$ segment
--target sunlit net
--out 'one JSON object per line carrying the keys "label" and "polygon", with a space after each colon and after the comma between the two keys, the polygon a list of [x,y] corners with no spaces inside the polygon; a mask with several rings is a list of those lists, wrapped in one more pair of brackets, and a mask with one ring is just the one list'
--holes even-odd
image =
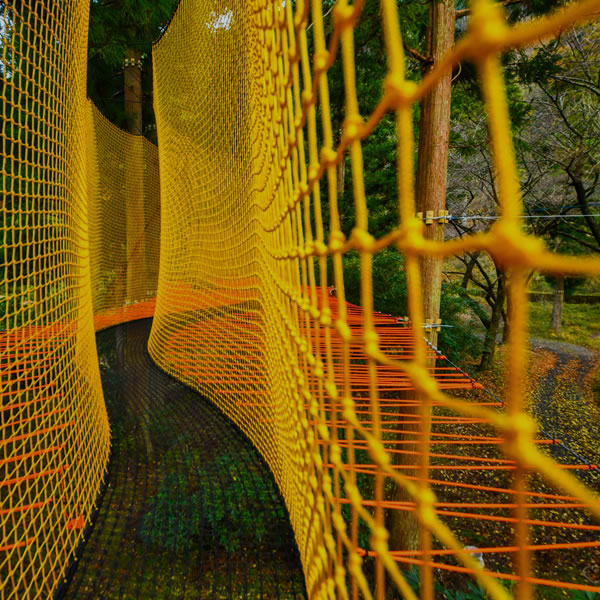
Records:
{"label": "sunlit net", "polygon": [[[599,505],[592,492],[570,471],[582,465],[556,464],[547,450],[550,442],[524,412],[527,325],[526,275],[529,269],[575,274],[600,274],[600,260],[552,255],[522,230],[520,197],[499,54],[502,50],[532,43],[598,11],[599,1],[573,4],[555,15],[512,27],[505,24],[502,7],[486,0],[473,2],[469,30],[452,52],[418,85],[406,80],[395,0],[380,2],[390,72],[375,113],[361,117],[356,96],[353,36],[364,2],[339,1],[331,13],[335,30],[326,41],[321,1],[182,0],[169,28],[154,48],[155,90],[162,189],[161,262],[156,313],[150,344],[151,355],[162,368],[207,395],[248,434],[272,468],[289,510],[304,567],[309,597],[414,597],[401,572],[409,564],[421,565],[421,598],[433,598],[433,570],[473,574],[494,599],[511,595],[498,581],[518,581],[518,596],[529,599],[533,583],[592,590],[578,571],[559,580],[543,568],[547,556],[558,551],[580,568],[597,545]],[[502,216],[488,233],[444,243],[424,240],[422,222],[415,217],[414,184],[413,108],[449,68],[468,59],[476,63],[486,104]],[[424,342],[419,260],[422,255],[445,257],[473,250],[487,250],[509,272],[511,333],[506,397],[499,401],[481,392],[447,396],[445,389],[477,390],[478,384],[454,368]],[[375,239],[368,233],[361,144],[388,111],[396,114],[398,147],[398,226],[385,238]],[[373,312],[371,272],[374,254],[395,246],[403,254],[408,283],[411,325]],[[356,217],[351,238],[342,235],[336,191],[336,164],[350,152]],[[340,144],[334,148],[327,74],[335,59],[343,62],[346,119]],[[361,254],[361,308],[345,303],[342,256],[352,249]],[[309,48],[307,29],[310,25],[315,47]],[[329,260],[334,276],[327,280]]]}

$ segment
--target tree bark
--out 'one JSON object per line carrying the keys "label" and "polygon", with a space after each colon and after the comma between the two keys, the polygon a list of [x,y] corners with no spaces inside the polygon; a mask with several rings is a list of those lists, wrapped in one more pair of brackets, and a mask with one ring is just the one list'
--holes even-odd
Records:
{"label": "tree bark", "polygon": [[461,283],[461,287],[466,290],[469,282],[472,277],[473,271],[476,264],[476,257],[478,256],[478,252],[474,256],[468,255],[467,260],[465,264],[465,272]]}
{"label": "tree bark", "polygon": [[[421,102],[416,187],[417,210],[422,212],[433,211],[435,217],[445,208],[449,134],[450,129],[451,73],[449,71]],[[455,10],[454,0],[433,1],[429,7],[429,22],[427,41],[432,62],[424,68],[425,73],[432,68],[452,46],[454,42]],[[443,258],[423,257],[421,262],[424,318],[433,322],[439,318],[440,310]],[[440,241],[444,240],[444,226],[434,219],[434,225],[427,225],[425,236],[429,239]],[[431,342],[437,346],[437,333],[432,332]]]}
{"label": "tree bark", "polygon": [[[136,175],[137,168],[136,157],[139,153],[135,152],[125,157],[126,167],[126,272],[126,302],[130,303],[143,299],[143,283],[145,279],[145,244],[143,191],[142,182]],[[143,97],[142,84],[142,71],[141,54],[138,49],[127,48],[124,68],[124,82],[125,106],[129,133],[142,136],[142,101]]]}
{"label": "tree bark", "polygon": [[558,275],[555,279],[555,284],[553,302],[553,306],[551,316],[551,329],[556,335],[560,335],[562,323],[562,316],[564,300],[564,277]]}
{"label": "tree bark", "polygon": [[[510,295],[506,294],[506,309],[501,305],[501,311],[503,324],[502,335],[502,340],[503,344],[508,343],[510,334],[510,323],[509,316],[511,313],[511,299]],[[505,275],[504,278],[504,287],[507,288],[509,283]],[[497,270],[498,277],[502,276],[502,272]]]}
{"label": "tree bark", "polygon": [[[448,150],[450,123],[451,73],[447,73],[421,102],[417,174],[416,178],[417,210],[423,212],[434,211],[434,216],[438,216],[440,211],[445,209]],[[454,44],[455,0],[433,0],[429,6],[429,22],[426,45],[431,62],[426,65],[424,74],[435,65]],[[440,310],[443,260],[424,256],[421,262],[424,318],[434,321],[439,318]],[[390,535],[389,542],[391,550],[415,550],[419,545],[419,527],[415,512],[402,510],[391,510],[387,522]],[[416,426],[403,425],[402,429],[408,432],[397,434],[398,449],[416,452],[413,454],[394,454],[394,464],[418,465],[417,435],[411,434],[409,430],[419,430]],[[425,235],[429,239],[444,240],[444,226],[434,219],[434,224],[427,226]],[[392,500],[400,502],[415,501],[401,488],[395,485],[391,495]],[[407,406],[402,408],[402,412],[408,415],[406,420],[415,420],[411,414],[418,415],[418,406]],[[431,330],[430,341],[437,346],[437,333]],[[411,398],[416,399],[414,390]],[[407,395],[400,394],[401,399]]]}
{"label": "tree bark", "polygon": [[[417,550],[419,540],[419,527],[415,512],[390,509],[387,526],[390,536],[390,549],[395,550]],[[393,465],[418,465],[418,425],[403,425],[402,427],[407,433],[400,433],[395,437],[401,443],[396,445],[394,449],[416,453],[414,454],[402,454],[394,453],[392,459]],[[393,501],[402,502],[415,502],[413,498],[401,487],[394,483],[392,488],[391,497]],[[419,412],[417,407],[402,407],[402,412],[410,415],[411,420],[417,420]],[[415,399],[416,392],[399,392],[399,399]],[[414,434],[408,433],[413,430]],[[404,473],[401,469],[400,473]]]}
{"label": "tree bark", "polygon": [[486,333],[479,370],[485,370],[490,368],[493,363],[496,346],[496,342],[502,313],[502,309],[506,295],[505,278],[504,274],[500,272],[498,277],[496,298],[492,308],[492,313],[489,326]]}
{"label": "tree bark", "polygon": [[143,100],[142,85],[141,54],[138,49],[128,48],[126,51],[126,56],[124,68],[124,87],[125,109],[128,119],[128,130],[130,133],[142,135],[142,98]]}
{"label": "tree bark", "polygon": [[151,124],[152,128],[148,131],[148,124],[146,125],[147,129],[146,135],[147,139],[156,145],[158,144],[157,130],[156,119],[156,114],[154,108],[154,76],[153,61],[151,57],[147,62],[148,84],[148,95],[154,118],[154,122]]}

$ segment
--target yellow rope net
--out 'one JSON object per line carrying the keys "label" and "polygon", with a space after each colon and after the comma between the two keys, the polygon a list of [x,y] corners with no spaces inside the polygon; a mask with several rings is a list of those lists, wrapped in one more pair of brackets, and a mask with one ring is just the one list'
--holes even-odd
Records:
{"label": "yellow rope net", "polygon": [[0,598],[51,598],[81,541],[103,479],[109,451],[109,428],[102,394],[95,343],[90,279],[86,176],[86,102],[87,20],[89,1],[44,2],[3,3],[0,14],[1,42],[0,78],[1,136],[0,175],[2,253],[0,257],[0,370],[1,375],[0,436]]}
{"label": "yellow rope net", "polygon": [[[332,12],[334,32],[326,41],[320,0],[184,0],[154,52],[162,198],[159,211],[156,148],[111,126],[85,99],[88,0],[0,2],[1,179],[0,334],[1,401],[0,438],[0,598],[50,598],[60,584],[89,523],[108,460],[109,434],[94,342],[94,329],[153,313],[160,237],[160,271],[150,354],[165,370],[209,396],[252,439],[272,468],[290,512],[311,598],[415,598],[401,566],[420,565],[420,597],[434,598],[433,573],[470,573],[494,599],[512,595],[499,581],[517,581],[516,596],[531,599],[534,585],[599,591],[580,579],[560,580],[544,573],[544,558],[550,553],[587,551],[598,547],[599,499],[569,470],[578,465],[556,464],[524,407],[527,327],[526,274],[533,268],[549,273],[600,275],[600,260],[553,255],[521,228],[521,202],[499,57],[501,50],[531,44],[599,12],[599,0],[575,3],[551,16],[512,27],[505,25],[501,7],[487,0],[475,0],[468,33],[419,85],[406,80],[395,0],[380,0],[389,71],[379,105],[371,115],[360,116],[356,94],[353,34],[365,2],[339,0]],[[448,242],[426,240],[414,206],[412,112],[417,103],[452,65],[469,60],[476,62],[485,98],[502,216],[488,233]],[[485,250],[510,272],[511,343],[505,404],[474,398],[477,383],[450,367],[423,341],[419,263],[421,256],[448,257],[469,250]],[[376,240],[368,232],[361,145],[388,111],[396,115],[398,148],[398,226],[387,236]],[[405,257],[412,327],[399,327],[396,318],[374,312],[371,273],[374,255],[394,245]],[[351,238],[342,236],[336,190],[336,165],[348,151],[351,157],[356,219]],[[346,119],[340,145],[334,147],[327,74],[335,59],[343,62]],[[361,307],[345,302],[342,256],[354,249],[361,259]],[[498,539],[481,539],[476,549],[466,547],[477,522],[497,523]],[[395,516],[414,539],[399,544],[389,520]],[[470,390],[464,397],[446,394],[445,389]],[[327,280],[327,260],[333,263],[333,280]],[[474,552],[485,554],[485,570]]]}
{"label": "yellow rope net", "polygon": [[109,122],[89,100],[90,125],[87,138],[89,223],[90,239],[90,261],[95,330],[138,318],[150,317],[153,313],[157,287],[160,243],[160,192],[157,147],[144,138],[127,133]]}
{"label": "yellow rope net", "polygon": [[0,163],[2,253],[0,257],[0,599],[50,598],[58,588],[91,520],[108,462],[110,435],[99,375],[94,330],[153,314],[158,275],[160,220],[157,148],[145,139],[125,133],[107,121],[85,97],[89,1],[43,2],[1,3],[0,105],[2,125]]}
{"label": "yellow rope net", "polygon": [[[165,370],[207,395],[249,435],[272,468],[289,510],[304,567],[310,598],[414,598],[400,565],[420,564],[420,597],[434,598],[433,571],[471,573],[493,599],[513,595],[500,581],[516,582],[518,598],[532,598],[533,583],[597,591],[583,579],[559,582],[544,572],[544,553],[596,547],[600,505],[592,491],[550,457],[524,405],[527,331],[526,275],[532,267],[547,273],[600,274],[600,260],[553,255],[522,230],[520,193],[499,54],[506,49],[532,44],[600,11],[598,0],[575,3],[552,15],[512,27],[505,23],[502,7],[488,0],[474,0],[467,34],[419,85],[407,80],[395,0],[380,1],[389,71],[379,104],[372,114],[360,115],[355,80],[353,35],[365,1],[338,0],[332,12],[333,33],[326,39],[321,1],[182,0],[168,30],[154,48],[155,90],[162,188],[161,266],[155,319],[150,342],[151,357]],[[486,106],[502,218],[486,233],[448,242],[428,241],[415,214],[414,181],[413,109],[451,67],[467,60],[476,63]],[[510,353],[504,410],[492,402],[445,394],[444,388],[477,386],[466,378],[449,381],[422,338],[421,256],[446,257],[473,250],[487,251],[510,273]],[[377,240],[368,231],[361,144],[389,111],[395,115],[398,151],[398,225],[389,235]],[[371,273],[374,255],[394,245],[404,255],[412,326],[399,335],[395,319],[374,313]],[[356,220],[349,240],[342,235],[336,189],[336,165],[350,153]],[[340,144],[334,147],[327,72],[337,59],[343,63],[346,117]],[[350,250],[359,251],[361,268],[361,309],[345,302],[342,256]],[[414,542],[399,546],[388,525],[392,512],[403,513],[405,529],[414,531]],[[485,538],[469,549],[469,532],[488,519],[498,523],[498,539]],[[333,262],[333,280],[327,281],[327,260]],[[488,469],[495,473],[492,483],[480,475]],[[485,553],[486,570],[475,552]],[[315,45],[309,48],[308,27]]]}

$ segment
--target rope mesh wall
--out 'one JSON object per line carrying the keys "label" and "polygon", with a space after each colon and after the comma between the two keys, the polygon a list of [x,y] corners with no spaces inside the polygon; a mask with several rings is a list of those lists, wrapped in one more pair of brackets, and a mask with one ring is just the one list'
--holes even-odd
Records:
{"label": "rope mesh wall", "polygon": [[95,345],[90,282],[85,150],[87,107],[85,102],[87,33],[89,2],[82,0],[48,1],[1,2],[0,110],[2,123],[0,165],[2,253],[0,257],[0,362],[1,384],[0,427],[0,598],[50,598],[60,583],[80,541],[98,495],[109,453],[109,429],[102,393]]}
{"label": "rope mesh wall", "polygon": [[160,197],[157,147],[143,137],[130,134],[111,124],[89,100],[90,123],[88,139],[88,189],[92,291],[95,326],[96,330],[136,318],[152,317],[157,286],[160,242]]}
{"label": "rope mesh wall", "polygon": [[[161,262],[156,316],[150,341],[150,354],[165,370],[206,394],[248,434],[270,464],[289,508],[311,598],[415,597],[400,569],[402,563],[421,565],[421,598],[433,598],[433,571],[471,573],[494,599],[511,596],[498,580],[518,580],[517,596],[532,598],[532,584],[599,590],[583,581],[555,581],[543,571],[548,552],[575,552],[596,546],[600,505],[591,490],[569,471],[578,465],[556,464],[524,408],[527,328],[526,275],[531,267],[548,273],[600,274],[600,260],[553,255],[522,230],[520,197],[499,54],[504,49],[530,44],[600,10],[598,0],[573,4],[557,14],[512,27],[505,24],[502,7],[487,0],[474,0],[468,33],[419,85],[407,80],[395,0],[381,0],[389,72],[380,103],[372,115],[360,116],[356,97],[353,32],[365,2],[338,1],[332,13],[334,31],[326,43],[321,1],[182,0],[171,24],[154,49],[155,87],[162,189]],[[413,174],[413,108],[449,68],[468,59],[476,63],[485,99],[502,216],[487,233],[445,243],[424,239],[422,222],[415,218]],[[472,380],[453,372],[424,342],[419,263],[422,256],[446,257],[472,250],[484,250],[509,271],[511,335],[505,406],[483,397],[448,395],[445,388],[477,388]],[[385,238],[375,239],[368,233],[361,144],[388,111],[396,115],[398,147],[398,226]],[[373,255],[393,245],[404,254],[412,327],[400,328],[395,319],[374,313],[371,274]],[[356,219],[351,239],[343,238],[336,198],[336,166],[350,152]],[[340,145],[334,148],[327,74],[335,59],[343,62],[346,119]],[[362,309],[345,303],[342,255],[352,249],[361,253]],[[476,541],[489,569],[485,572],[469,548],[470,532],[486,520],[496,522],[498,533]],[[394,513],[405,530],[415,530],[415,541],[400,547],[391,532]],[[333,262],[334,280],[327,281],[327,257]],[[311,23],[315,48],[308,48],[307,27]]]}

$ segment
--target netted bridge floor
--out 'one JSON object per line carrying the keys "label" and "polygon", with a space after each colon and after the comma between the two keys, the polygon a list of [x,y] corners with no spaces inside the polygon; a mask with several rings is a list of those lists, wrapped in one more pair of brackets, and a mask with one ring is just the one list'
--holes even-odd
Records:
{"label": "netted bridge floor", "polygon": [[66,598],[122,599],[213,598],[292,599],[305,597],[301,567],[288,515],[269,469],[244,435],[218,409],[199,394],[170,378],[151,361],[146,350],[152,320],[146,319],[111,328],[98,334],[97,339],[104,391],[112,430],[112,450],[107,487],[93,528],[65,594]]}

